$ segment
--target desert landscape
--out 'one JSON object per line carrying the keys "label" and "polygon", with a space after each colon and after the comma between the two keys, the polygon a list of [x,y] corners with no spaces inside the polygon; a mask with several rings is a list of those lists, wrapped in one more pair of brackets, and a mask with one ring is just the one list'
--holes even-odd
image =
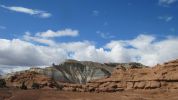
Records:
{"label": "desert landscape", "polygon": [[178,0],[0,0],[0,100],[178,100],[178,11]]}
{"label": "desert landscape", "polygon": [[[123,63],[107,64],[101,64],[93,62],[87,62],[87,66],[85,64],[85,63],[73,60],[69,60],[59,65],[55,65],[51,68],[59,69],[56,67],[63,67],[64,65],[72,66],[73,69],[77,69],[75,68],[77,64],[83,64],[84,68],[89,65],[93,66],[97,65],[97,69],[106,68],[110,66],[112,68],[111,74],[107,74],[107,76],[99,77],[96,79],[92,79],[85,82],[81,83],[81,81],[74,81],[82,79],[80,77],[81,73],[74,73],[78,75],[72,78],[73,74],[69,73],[66,75],[61,74],[61,78],[67,76],[69,77],[63,81],[54,79],[58,74],[51,75],[40,72],[45,70],[43,69],[32,69],[18,72],[5,76],[0,82],[1,89],[0,90],[0,99],[3,100],[103,100],[107,100],[112,98],[114,100],[178,100],[177,92],[178,94],[178,73],[177,75],[178,67],[178,60],[174,60],[161,64],[151,67],[146,66],[136,63],[131,63],[127,64]],[[92,74],[95,78],[99,74]],[[87,70],[92,72],[97,70]],[[64,70],[68,72],[68,68]],[[50,71],[48,67],[48,74]],[[104,67],[98,67],[101,66],[106,66]],[[92,76],[87,76],[90,77]]]}

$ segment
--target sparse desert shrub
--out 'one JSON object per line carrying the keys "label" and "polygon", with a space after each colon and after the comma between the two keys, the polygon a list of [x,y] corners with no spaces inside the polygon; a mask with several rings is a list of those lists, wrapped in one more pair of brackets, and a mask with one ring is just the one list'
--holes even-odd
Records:
{"label": "sparse desert shrub", "polygon": [[4,79],[0,79],[0,88],[2,88],[6,87],[6,83]]}
{"label": "sparse desert shrub", "polygon": [[65,87],[63,85],[59,84],[58,83],[56,87],[58,91],[59,90],[61,90]]}
{"label": "sparse desert shrub", "polygon": [[39,89],[40,87],[41,86],[37,83],[33,83],[31,87],[33,88],[31,89]]}
{"label": "sparse desert shrub", "polygon": [[20,88],[20,89],[27,90],[27,85],[26,87],[25,82],[23,82]]}

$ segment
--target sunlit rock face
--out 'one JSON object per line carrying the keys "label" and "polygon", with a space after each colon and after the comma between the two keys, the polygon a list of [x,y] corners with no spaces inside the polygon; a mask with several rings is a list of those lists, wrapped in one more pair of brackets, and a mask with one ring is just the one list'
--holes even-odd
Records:
{"label": "sunlit rock face", "polygon": [[161,65],[157,65],[154,67],[131,67],[127,68],[120,65],[117,66],[109,77],[95,80],[89,82],[85,85],[84,86],[78,85],[63,85],[66,87],[63,89],[67,90],[69,87],[70,89],[71,90],[80,91],[84,91],[107,92],[111,92],[137,89],[145,89],[143,90],[152,89],[173,90],[178,89],[178,59],[168,62],[167,62]]}
{"label": "sunlit rock face", "polygon": [[23,73],[25,73],[34,72],[39,74],[44,75],[58,82],[65,83],[78,83],[82,84],[87,82],[91,80],[98,79],[104,77],[110,76],[113,69],[113,67],[98,63],[94,62],[84,61],[83,62],[72,60],[68,60],[58,65],[53,64],[51,67],[41,68],[34,68],[34,67],[29,69],[29,70],[20,71],[11,73],[9,73],[3,76],[6,80],[7,79],[14,76],[19,75]]}
{"label": "sunlit rock face", "polygon": [[107,65],[94,62],[85,61],[83,62],[72,60],[67,60],[67,61],[61,64],[57,65],[53,65],[53,67],[54,67],[61,72],[62,76],[65,80],[63,80],[71,83],[85,83],[91,80],[98,79],[103,77],[110,76],[112,71],[112,67],[108,66]]}
{"label": "sunlit rock face", "polygon": [[105,63],[103,64],[95,62],[87,61],[80,61],[72,60],[68,60],[63,63],[59,64],[58,65],[54,64],[50,67],[42,68],[31,68],[28,70],[21,71],[13,73],[8,74],[4,76],[5,79],[8,85],[8,86],[19,87],[23,84],[28,86],[26,87],[28,88],[32,88],[32,85],[35,84],[35,86],[39,86],[43,88],[49,87],[49,84],[51,84],[56,87],[58,86],[57,83],[59,84],[63,83],[68,84],[88,84],[88,82],[92,83],[92,80],[102,79],[108,77],[112,77],[117,69],[121,69],[120,68],[125,70],[128,69],[132,69],[136,68],[141,69],[141,68],[145,68],[147,67],[143,65],[138,63]]}
{"label": "sunlit rock face", "polygon": [[53,67],[57,69],[59,71],[63,78],[65,82],[76,83],[86,83],[92,80],[99,79],[105,77],[109,77],[111,74],[114,68],[118,66],[121,66],[125,68],[138,68],[147,67],[143,65],[138,63],[105,63],[103,64],[95,62],[87,61],[81,61],[71,60],[67,60],[67,61],[61,64],[57,65],[54,65],[53,63]]}
{"label": "sunlit rock face", "polygon": [[26,89],[30,89],[34,88],[35,85],[37,89],[41,88],[46,88],[51,89],[49,88],[53,89],[51,88],[55,89],[57,88],[57,84],[54,80],[49,77],[46,76],[33,71],[24,71],[26,72],[17,73],[5,79],[6,82],[8,87],[12,87],[21,88],[23,86],[27,87],[26,88]]}

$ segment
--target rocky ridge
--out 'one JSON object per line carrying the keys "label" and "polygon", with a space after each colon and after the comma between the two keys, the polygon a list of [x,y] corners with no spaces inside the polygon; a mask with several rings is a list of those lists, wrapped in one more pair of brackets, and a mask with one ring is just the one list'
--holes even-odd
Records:
{"label": "rocky ridge", "polygon": [[64,84],[64,86],[63,90],[68,91],[76,91],[83,92],[81,91],[93,92],[91,91],[98,92],[112,92],[128,90],[139,89],[161,89],[165,90],[174,89],[178,89],[178,59],[168,62],[167,62],[161,65],[155,65],[157,66],[150,68],[132,67],[126,68],[121,65],[118,65],[113,72],[111,76],[96,80],[91,81],[84,85],[72,84]]}
{"label": "rocky ridge", "polygon": [[91,80],[98,79],[99,79],[106,76],[110,76],[113,69],[113,68],[104,64],[96,63],[97,62],[85,61],[68,60],[67,61],[61,64],[57,65],[54,65],[53,63],[53,67],[54,67],[61,72],[66,82],[67,81],[69,83],[77,83],[84,84]]}
{"label": "rocky ridge", "polygon": [[6,79],[15,75],[22,74],[22,73],[26,73],[35,72],[39,74],[44,75],[53,79],[58,82],[68,83],[79,84],[84,84],[92,80],[99,79],[101,78],[110,76],[113,70],[116,66],[121,65],[126,68],[129,68],[130,66],[135,67],[147,67],[143,65],[138,63],[105,63],[103,64],[95,62],[87,61],[80,61],[72,60],[68,60],[63,63],[56,65],[54,63],[51,67],[41,68],[34,68],[36,67],[31,68],[28,70],[11,73],[5,75],[4,78],[6,78]]}
{"label": "rocky ridge", "polygon": [[22,71],[17,72],[8,74],[5,76],[4,76],[8,87],[15,87],[19,88],[23,87],[28,89],[35,88],[46,88],[55,89],[59,88],[65,90],[73,90],[73,88],[78,87],[83,88],[78,90],[85,91],[85,89],[83,90],[81,89],[86,88],[84,84],[88,84],[92,82],[91,80],[102,79],[100,78],[110,77],[111,74],[113,70],[117,66],[121,66],[126,69],[133,68],[140,68],[144,67],[146,68],[147,67],[143,65],[138,63],[108,63],[103,64],[95,62],[87,61],[80,61],[72,60],[68,60],[62,64],[56,65],[54,63],[52,67],[40,68],[32,68],[28,70]]}
{"label": "rocky ridge", "polygon": [[37,88],[35,89],[44,88],[49,88],[47,89],[53,88],[57,88],[57,83],[52,79],[48,77],[35,72],[25,72],[27,73],[22,73],[16,74],[7,78],[6,81],[6,85],[9,87],[23,88],[24,86],[26,89]]}

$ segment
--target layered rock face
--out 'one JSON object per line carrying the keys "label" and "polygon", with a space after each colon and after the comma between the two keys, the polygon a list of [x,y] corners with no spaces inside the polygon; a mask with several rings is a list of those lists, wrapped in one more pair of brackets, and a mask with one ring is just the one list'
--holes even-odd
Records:
{"label": "layered rock face", "polygon": [[67,61],[61,64],[58,65],[54,65],[53,63],[53,67],[54,67],[61,72],[62,76],[65,79],[64,82],[73,83],[80,83],[84,84],[91,80],[98,79],[99,79],[106,76],[110,76],[113,69],[113,68],[104,64],[96,63],[97,62],[84,61],[82,62],[74,60],[67,60]]}
{"label": "layered rock face", "polygon": [[[42,68],[32,68],[28,70],[12,73],[6,75],[5,77],[7,84],[8,87],[15,87],[40,88],[63,88],[63,90],[82,91],[91,91],[95,90],[96,86],[98,89],[98,85],[100,85],[100,82],[95,81],[90,81],[92,80],[101,79],[100,81],[104,78],[104,80],[112,78],[115,72],[113,73],[112,73],[114,68],[117,72],[118,68],[127,69],[138,69],[145,68],[147,67],[143,65],[138,63],[107,63],[103,64],[95,62],[87,61],[68,60],[62,64],[56,65],[54,63],[52,67]],[[107,84],[111,84],[108,80]],[[106,82],[101,82],[102,83],[106,84],[105,83]],[[81,85],[81,84],[85,84],[86,85]],[[103,86],[102,84],[100,87]]]}
{"label": "layered rock face", "polygon": [[80,61],[72,60],[68,60],[64,62],[64,63],[56,65],[54,63],[51,67],[41,68],[32,68],[28,70],[18,72],[7,74],[3,77],[6,78],[8,78],[19,74],[26,73],[35,72],[39,74],[44,75],[53,79],[56,81],[66,83],[80,84],[84,84],[92,80],[99,79],[101,78],[110,76],[113,70],[116,66],[122,66],[126,68],[132,67],[137,68],[141,67],[145,67],[144,65],[137,63],[105,63],[103,64],[95,62],[87,61]]}
{"label": "layered rock face", "polygon": [[57,65],[52,64],[54,68],[61,72],[61,74],[64,80],[64,82],[73,83],[77,83],[84,84],[92,80],[99,79],[101,78],[110,76],[113,70],[116,66],[121,65],[126,68],[132,67],[136,68],[139,67],[137,68],[147,67],[139,63],[105,63],[103,64],[95,62],[89,61],[81,61],[71,60],[67,60],[67,61],[61,64]]}
{"label": "layered rock face", "polygon": [[37,73],[35,72],[28,72],[24,73],[19,73],[14,75],[7,78],[6,81],[8,87],[15,87],[20,88],[24,86],[27,88],[57,88],[57,83],[55,81],[48,77]]}
{"label": "layered rock face", "polygon": [[81,91],[87,91],[106,92],[111,92],[127,90],[134,89],[178,89],[178,59],[176,60],[165,63],[162,65],[156,65],[155,67],[151,68],[132,67],[126,68],[121,65],[118,65],[113,72],[111,76],[102,79],[96,80],[94,80],[89,82],[85,85],[72,85],[68,84],[67,86],[65,83],[64,87],[64,90]]}

